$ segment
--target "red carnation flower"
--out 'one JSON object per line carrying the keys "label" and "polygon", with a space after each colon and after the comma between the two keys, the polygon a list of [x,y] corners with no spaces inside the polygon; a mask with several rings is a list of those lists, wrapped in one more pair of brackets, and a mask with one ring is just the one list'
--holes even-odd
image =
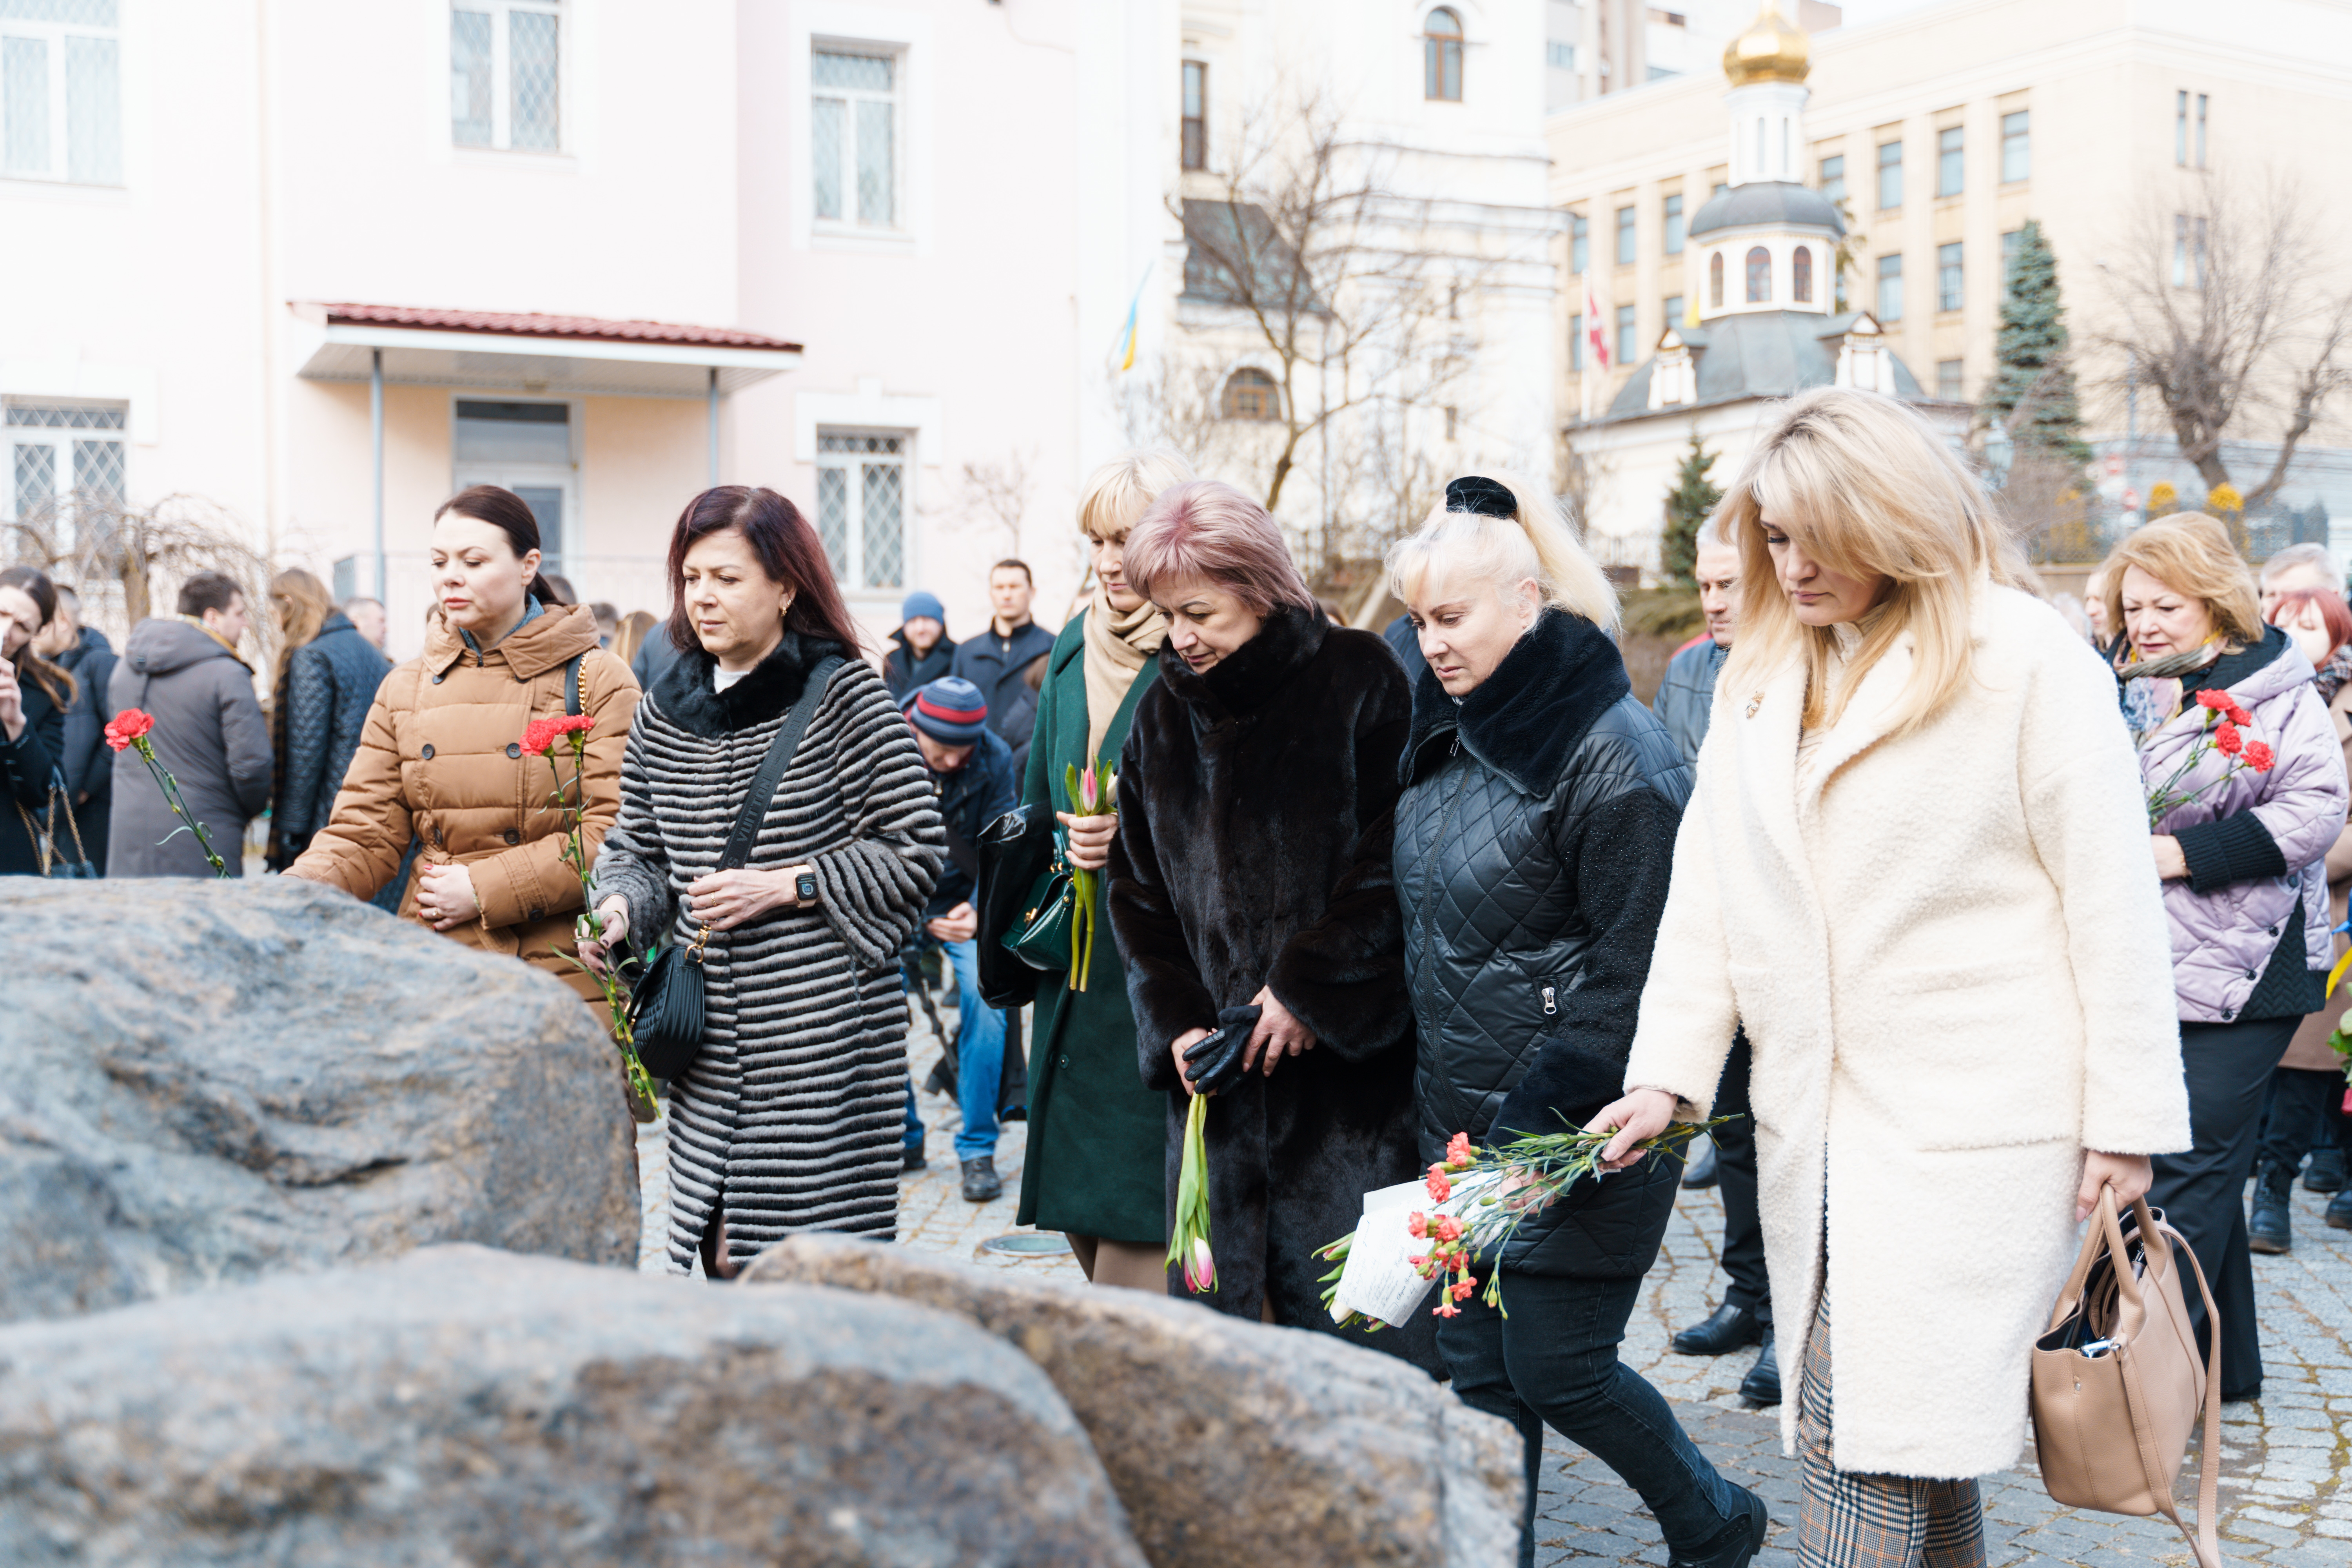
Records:
{"label": "red carnation flower", "polygon": [[104,739],[110,748],[118,752],[152,731],[154,722],[152,715],[134,708],[121,710],[104,728]]}
{"label": "red carnation flower", "polygon": [[2245,743],[2240,731],[2231,721],[2223,721],[2215,731],[2213,742],[2216,748],[2226,755],[2234,756],[2239,755]]}
{"label": "red carnation flower", "polygon": [[2274,752],[2267,743],[2257,741],[2246,743],[2243,752],[2243,760],[2247,766],[2257,772],[2267,773],[2275,762]]}
{"label": "red carnation flower", "polygon": [[2225,689],[2205,689],[2195,692],[2195,700],[2198,704],[2208,709],[2225,713],[2234,704],[2234,700]]}

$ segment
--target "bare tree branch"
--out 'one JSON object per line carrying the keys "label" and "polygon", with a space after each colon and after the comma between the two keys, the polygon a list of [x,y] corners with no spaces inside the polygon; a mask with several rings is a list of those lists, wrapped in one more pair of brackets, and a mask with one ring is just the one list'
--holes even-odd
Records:
{"label": "bare tree branch", "polygon": [[2137,219],[2119,266],[2103,266],[2115,321],[2097,339],[2121,356],[2107,386],[2118,391],[2134,374],[2160,399],[2179,452],[2211,489],[2231,481],[2223,442],[2276,439],[2280,448],[2265,479],[2244,495],[2249,509],[2272,500],[2288,475],[2298,444],[2352,374],[2352,292],[2339,252],[2319,242],[2308,204],[2290,182],[2274,176],[2256,190],[2215,173],[2195,176],[2169,212],[2150,206]]}

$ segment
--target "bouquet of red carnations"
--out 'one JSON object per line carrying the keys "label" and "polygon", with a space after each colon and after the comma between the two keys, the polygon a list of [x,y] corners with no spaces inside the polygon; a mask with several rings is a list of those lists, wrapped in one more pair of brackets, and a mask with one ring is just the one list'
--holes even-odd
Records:
{"label": "bouquet of red carnations", "polygon": [[[2261,741],[2247,739],[2243,731],[2252,724],[2251,715],[2229,691],[2208,689],[2195,692],[2195,703],[2205,711],[2201,732],[2167,778],[2147,790],[2148,822],[2152,833],[2168,814],[2243,771],[2268,772],[2276,761],[2272,746]],[[2186,784],[2208,754],[2217,752],[2226,759],[2221,773],[2205,783],[2189,788]]]}

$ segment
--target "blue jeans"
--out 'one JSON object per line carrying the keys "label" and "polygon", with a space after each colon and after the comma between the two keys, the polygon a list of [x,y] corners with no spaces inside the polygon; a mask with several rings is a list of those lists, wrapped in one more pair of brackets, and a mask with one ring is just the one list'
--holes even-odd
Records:
{"label": "blue jeans", "polygon": [[1518,1562],[1526,1568],[1534,1563],[1534,1519],[1545,1423],[1602,1460],[1643,1499],[1674,1556],[1694,1555],[1746,1512],[1741,1489],[1723,1478],[1696,1447],[1657,1390],[1617,1359],[1617,1349],[1642,1286],[1641,1279],[1587,1279],[1506,1272],[1501,1285],[1509,1317],[1483,1303],[1484,1283],[1454,1318],[1441,1321],[1436,1340],[1458,1395],[1473,1407],[1511,1421],[1523,1435],[1526,1485]]}
{"label": "blue jeans", "polygon": [[[979,991],[976,941],[946,943],[927,936],[920,939],[922,946],[944,948],[957,983],[959,1018],[957,1032],[958,1091],[962,1124],[953,1142],[959,1163],[994,1155],[999,1135],[997,1104],[1006,1030],[1003,1014],[983,1004]],[[925,1132],[916,1104],[916,1089],[909,1078],[903,1144],[911,1151],[921,1148]]]}

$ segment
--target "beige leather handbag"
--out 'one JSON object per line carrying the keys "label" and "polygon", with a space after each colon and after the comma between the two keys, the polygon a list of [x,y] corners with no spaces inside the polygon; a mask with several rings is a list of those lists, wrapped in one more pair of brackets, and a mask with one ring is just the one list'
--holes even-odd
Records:
{"label": "beige leather handbag", "polygon": [[[2169,1518],[2190,1542],[2200,1568],[2223,1568],[2218,1540],[2220,1324],[2201,1268],[2183,1237],[2137,1199],[2130,1230],[2122,1228],[2110,1189],[2103,1189],[2097,1216],[2032,1357],[2032,1405],[2040,1468],[2048,1494],[2060,1504],[2100,1511]],[[2179,1515],[2172,1489],[2201,1407],[2204,1416],[2195,1532]],[[2195,1275],[2212,1329],[2209,1359],[2200,1365],[2178,1268],[2182,1259]]]}

